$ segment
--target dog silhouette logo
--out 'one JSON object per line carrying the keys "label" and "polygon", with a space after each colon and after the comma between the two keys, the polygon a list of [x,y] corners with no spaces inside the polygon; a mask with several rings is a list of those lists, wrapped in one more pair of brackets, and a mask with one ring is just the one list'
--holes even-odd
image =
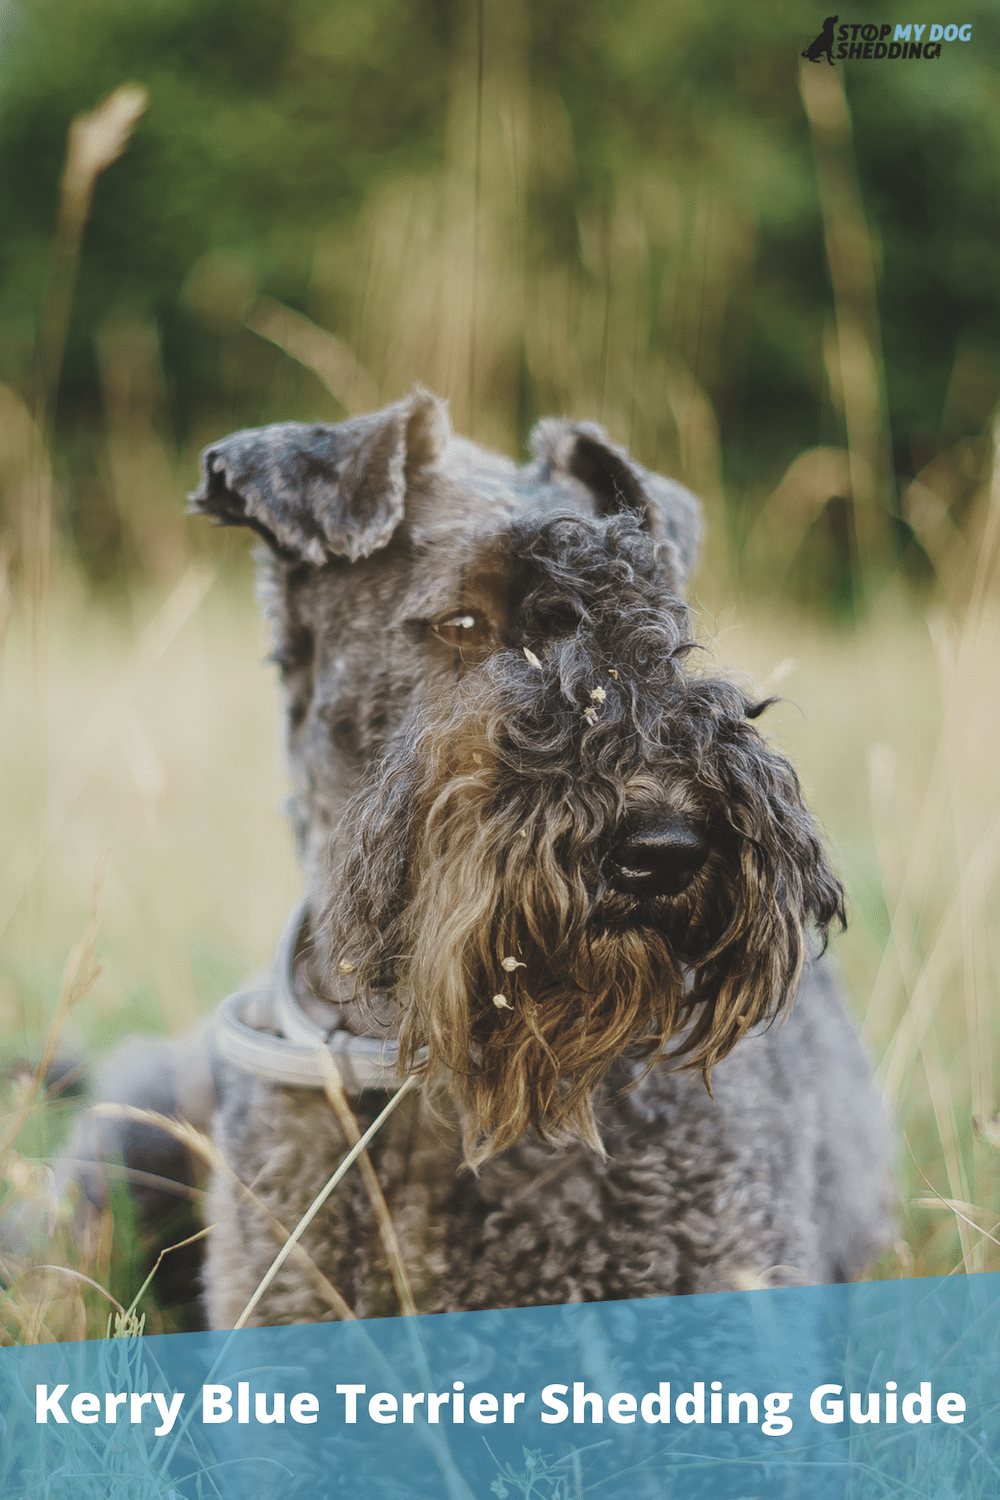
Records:
{"label": "dog silhouette logo", "polygon": [[839,18],[836,14],[825,19],[822,31],[806,49],[800,55],[812,62],[819,63],[824,53],[829,64],[834,65],[833,49],[834,39],[834,28]]}

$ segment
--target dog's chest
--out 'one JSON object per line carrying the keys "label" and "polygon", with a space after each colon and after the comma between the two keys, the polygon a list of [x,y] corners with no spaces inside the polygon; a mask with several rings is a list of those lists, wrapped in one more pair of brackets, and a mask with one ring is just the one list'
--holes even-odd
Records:
{"label": "dog's chest", "polygon": [[[774,1264],[789,1252],[776,1238],[772,1161],[754,1161],[698,1078],[660,1068],[622,1097],[623,1076],[606,1088],[600,1114],[608,1155],[604,1160],[580,1143],[554,1148],[529,1135],[474,1174],[462,1164],[460,1133],[447,1100],[415,1096],[405,1102],[373,1143],[371,1154],[419,1312],[431,1312],[666,1295],[739,1284],[744,1269]],[[271,1216],[291,1229],[296,1213],[320,1192],[344,1151],[344,1140],[325,1098],[318,1092],[267,1086],[255,1081],[239,1106],[230,1093],[219,1118],[220,1143],[244,1181],[254,1183],[254,1204],[243,1208],[243,1253],[248,1282],[263,1274],[275,1250],[261,1215]],[[318,1215],[302,1242],[321,1276],[335,1287],[359,1316],[394,1315],[400,1310],[383,1234],[363,1180],[353,1171]],[[321,1289],[293,1271],[279,1278],[261,1305],[261,1322],[312,1320],[332,1316]],[[373,1120],[385,1097],[372,1093],[354,1101],[361,1129]],[[256,1129],[247,1134],[244,1109],[252,1110]]]}

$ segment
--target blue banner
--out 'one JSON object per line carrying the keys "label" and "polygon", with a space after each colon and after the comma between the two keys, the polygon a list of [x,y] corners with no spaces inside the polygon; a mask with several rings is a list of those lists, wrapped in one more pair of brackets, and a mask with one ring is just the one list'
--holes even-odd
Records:
{"label": "blue banner", "polygon": [[1000,1500],[1000,1275],[696,1296],[347,1323],[0,1349],[3,1430],[0,1496],[61,1497],[323,1497],[447,1497],[451,1500],[654,1500],[846,1497]]}

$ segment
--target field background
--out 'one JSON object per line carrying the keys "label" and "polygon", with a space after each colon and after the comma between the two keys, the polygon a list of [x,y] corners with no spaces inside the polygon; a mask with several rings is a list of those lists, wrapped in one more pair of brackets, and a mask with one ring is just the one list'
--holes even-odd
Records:
{"label": "field background", "polygon": [[[1000,677],[994,415],[1000,393],[1000,82],[996,7],[967,6],[973,37],[929,63],[800,64],[825,7],[599,0],[365,0],[159,0],[140,9],[104,0],[36,0],[0,10],[0,901],[0,1030],[9,1064],[0,1134],[7,1206],[27,1202],[58,1219],[45,1160],[72,1104],[40,1098],[20,1058],[37,1064],[54,1017],[69,1060],[137,1028],[179,1033],[268,958],[299,883],[285,822],[276,683],[255,609],[248,541],[183,517],[202,444],[237,426],[287,419],[337,420],[424,383],[450,399],[455,428],[518,455],[537,416],[557,411],[600,420],[646,464],[678,476],[704,496],[710,536],[691,597],[713,658],[783,696],[764,724],[797,765],[849,891],[851,927],[834,949],[900,1129],[900,1241],[879,1275],[998,1269],[997,1049]],[[104,1331],[105,1303],[79,1281],[10,1263],[5,1316],[14,1339]],[[143,1281],[143,1251],[121,1225],[75,1259],[127,1303]],[[889,21],[883,5],[841,20]]]}

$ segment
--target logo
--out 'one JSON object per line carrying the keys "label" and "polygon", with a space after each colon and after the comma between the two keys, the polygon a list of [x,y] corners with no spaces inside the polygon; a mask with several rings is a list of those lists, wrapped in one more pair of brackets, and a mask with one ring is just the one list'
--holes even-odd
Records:
{"label": "logo", "polygon": [[802,52],[802,56],[812,62],[820,62],[821,58],[825,55],[829,64],[834,65],[833,49],[834,45],[834,28],[839,18],[835,15],[827,18],[824,22],[823,29],[813,42]]}
{"label": "logo", "polygon": [[838,26],[839,16],[826,17],[822,31],[800,55],[811,62],[819,63],[825,58],[829,65],[835,65],[835,59],[885,60],[934,59],[941,56],[943,43],[971,41],[972,23],[906,23],[843,23]]}

